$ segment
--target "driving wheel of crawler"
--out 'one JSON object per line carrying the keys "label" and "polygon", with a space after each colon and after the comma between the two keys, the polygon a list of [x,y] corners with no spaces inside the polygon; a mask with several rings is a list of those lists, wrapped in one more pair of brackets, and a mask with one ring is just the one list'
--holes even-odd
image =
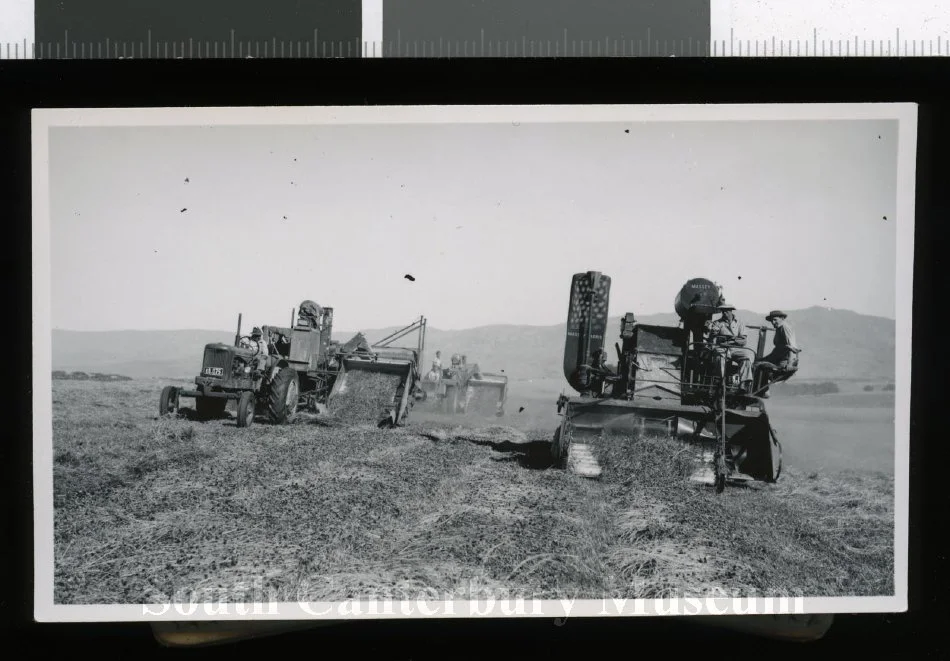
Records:
{"label": "driving wheel of crawler", "polygon": [[552,457],[553,463],[556,468],[563,469],[567,468],[570,450],[570,433],[565,433],[564,426],[559,426],[555,431],[552,446]]}

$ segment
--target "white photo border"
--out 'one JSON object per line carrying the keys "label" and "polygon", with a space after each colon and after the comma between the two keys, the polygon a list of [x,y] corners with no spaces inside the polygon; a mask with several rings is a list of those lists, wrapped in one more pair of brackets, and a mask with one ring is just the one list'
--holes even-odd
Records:
{"label": "white photo border", "polygon": [[[905,612],[908,606],[909,465],[912,319],[918,107],[914,103],[792,104],[556,105],[249,107],[217,107],[32,109],[31,119],[32,145],[32,235],[34,570],[34,618],[39,622],[126,622],[254,620],[318,620],[533,617],[555,618],[623,616],[864,613]],[[647,600],[624,599],[572,600],[392,601],[311,602],[307,603],[57,605],[54,600],[54,546],[53,517],[49,157],[49,129],[55,127],[359,124],[478,123],[706,122],[756,120],[865,120],[886,119],[898,121],[896,252],[895,460],[894,595],[877,597],[693,598]]]}

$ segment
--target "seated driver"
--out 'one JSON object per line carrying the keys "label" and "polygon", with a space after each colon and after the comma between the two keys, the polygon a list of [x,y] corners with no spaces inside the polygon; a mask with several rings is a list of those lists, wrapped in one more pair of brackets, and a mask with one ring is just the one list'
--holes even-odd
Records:
{"label": "seated driver", "polygon": [[794,331],[787,322],[787,314],[780,310],[772,310],[766,318],[772,325],[775,330],[773,350],[763,358],[758,368],[766,373],[766,386],[759,395],[764,398],[769,398],[769,382],[788,378],[790,372],[796,371],[798,367],[800,348],[797,343]]}
{"label": "seated driver", "polygon": [[801,350],[797,344],[795,334],[787,320],[787,314],[779,310],[773,310],[765,319],[772,324],[775,330],[773,351],[762,359],[763,361],[776,366],[779,370],[787,371],[796,369],[798,364],[798,355]]}
{"label": "seated driver", "polygon": [[252,368],[263,373],[266,369],[267,361],[269,353],[269,344],[263,337],[263,333],[260,327],[254,327],[249,338],[242,338],[241,346],[256,353],[252,357]]}
{"label": "seated driver", "polygon": [[754,357],[754,352],[746,346],[747,338],[743,324],[734,316],[735,307],[730,305],[723,305],[719,308],[722,313],[720,319],[709,323],[707,339],[712,345],[726,348],[725,357],[739,368],[739,393],[750,393],[752,389],[752,364]]}
{"label": "seated driver", "polygon": [[614,380],[615,374],[607,364],[607,352],[601,348],[592,353],[590,365],[584,365],[580,366],[580,379],[582,384],[586,386],[581,396],[599,396],[603,394],[605,383]]}

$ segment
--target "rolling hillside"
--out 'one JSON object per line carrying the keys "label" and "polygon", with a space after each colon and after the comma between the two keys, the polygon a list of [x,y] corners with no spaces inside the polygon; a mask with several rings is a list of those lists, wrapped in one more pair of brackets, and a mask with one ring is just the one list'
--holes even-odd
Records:
{"label": "rolling hillside", "polygon": [[[189,377],[195,374],[201,362],[201,347],[208,342],[232,342],[233,331],[184,330],[164,331],[123,331],[89,332],[54,330],[52,340],[53,370],[106,372],[134,377]],[[890,319],[863,315],[845,310],[813,307],[788,313],[803,349],[801,369],[797,379],[858,379],[881,380],[893,379],[895,360],[895,322]],[[453,352],[466,353],[470,362],[478,362],[485,371],[504,371],[513,379],[560,379],[564,324],[547,326],[494,325],[462,330],[443,330],[430,326],[427,331],[427,361],[437,349],[441,351],[446,364]],[[676,320],[674,314],[659,314],[640,317],[642,323],[674,324]],[[736,313],[745,324],[764,324],[764,314],[741,310]],[[372,343],[398,327],[362,330]],[[610,319],[611,344],[618,339],[619,317]],[[340,331],[333,334],[337,339],[347,340],[356,331]],[[404,339],[407,346],[416,342],[413,336]]]}

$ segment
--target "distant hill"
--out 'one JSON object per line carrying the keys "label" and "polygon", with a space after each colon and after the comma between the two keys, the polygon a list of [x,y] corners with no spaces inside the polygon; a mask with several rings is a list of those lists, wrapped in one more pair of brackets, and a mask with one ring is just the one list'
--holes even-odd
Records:
{"label": "distant hill", "polygon": [[51,375],[53,380],[70,380],[89,381],[112,382],[133,380],[131,378],[123,375],[95,373],[57,371],[53,370]]}
{"label": "distant hill", "polygon": [[[134,378],[155,377],[190,377],[196,374],[201,362],[201,348],[208,342],[233,342],[233,332],[200,330],[91,332],[54,330],[52,340],[52,370],[120,373]],[[895,378],[895,320],[864,315],[846,310],[812,307],[804,310],[789,311],[789,319],[803,348],[800,372],[795,379],[853,379],[886,380]],[[426,360],[430,360],[436,350],[441,350],[444,364],[456,352],[466,354],[469,362],[476,362],[486,371],[504,371],[513,379],[560,379],[565,325],[547,326],[497,325],[449,331],[428,327],[426,338]],[[676,324],[674,314],[640,316],[642,324]],[[764,314],[738,310],[737,315],[745,324],[764,324]],[[402,326],[362,331],[372,343]],[[619,317],[610,318],[611,345],[619,339]],[[334,332],[334,339],[348,340],[356,331]],[[395,344],[415,346],[413,334]],[[750,340],[754,347],[755,336],[753,331]]]}

